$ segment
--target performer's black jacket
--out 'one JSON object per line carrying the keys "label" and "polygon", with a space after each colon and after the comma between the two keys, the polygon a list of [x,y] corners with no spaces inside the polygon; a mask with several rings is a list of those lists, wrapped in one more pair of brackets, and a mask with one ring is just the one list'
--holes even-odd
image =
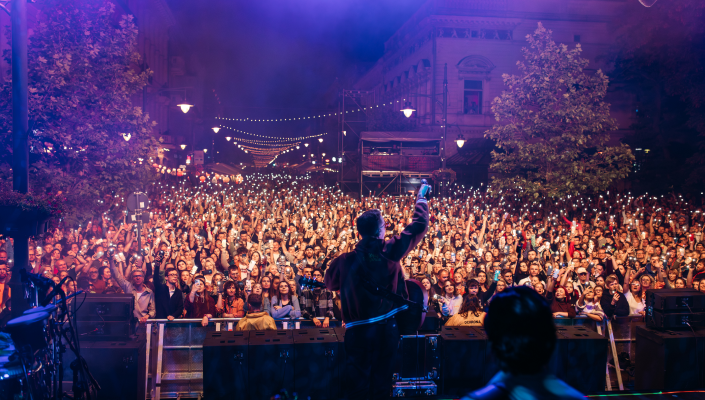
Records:
{"label": "performer's black jacket", "polygon": [[371,292],[363,283],[362,278],[366,279],[373,284],[408,298],[403,272],[400,260],[422,240],[428,228],[429,215],[427,202],[424,198],[417,200],[411,224],[406,227],[400,235],[394,236],[388,240],[373,238],[365,238],[358,243],[354,251],[341,255],[332,261],[329,268],[326,272],[324,281],[328,290],[341,292],[342,318],[346,323],[365,320],[385,315],[397,307],[391,300],[385,299]]}

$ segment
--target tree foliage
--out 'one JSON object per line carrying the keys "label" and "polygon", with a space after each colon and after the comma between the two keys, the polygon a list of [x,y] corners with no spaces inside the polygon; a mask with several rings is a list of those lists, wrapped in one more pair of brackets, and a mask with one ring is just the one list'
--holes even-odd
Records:
{"label": "tree foliage", "polygon": [[587,60],[580,57],[581,48],[578,43],[574,49],[553,42],[551,32],[540,24],[535,32],[526,36],[530,47],[522,49],[524,61],[517,61],[519,75],[502,75],[508,89],[493,101],[492,108],[497,123],[485,135],[496,142],[499,151],[493,151],[491,169],[500,174],[492,180],[493,190],[545,198],[560,197],[604,190],[614,181],[628,176],[634,157],[626,145],[607,146],[611,131],[617,130],[616,121],[610,117],[608,104],[603,101],[610,81],[600,70],[593,74],[586,74]]}
{"label": "tree foliage", "polygon": [[[30,189],[64,197],[68,214],[64,217],[74,221],[86,218],[128,191],[140,189],[148,177],[149,154],[153,154],[157,143],[150,134],[154,124],[141,108],[133,105],[134,97],[146,84],[152,71],[141,68],[136,43],[138,32],[132,16],[116,14],[114,5],[104,0],[47,0],[42,7],[28,45],[29,99]],[[0,145],[11,155],[12,121],[11,81],[9,77],[0,88]],[[3,157],[4,180],[11,179],[10,165],[11,157]],[[130,141],[123,140],[124,132],[130,135]],[[10,52],[4,56],[10,62]]]}

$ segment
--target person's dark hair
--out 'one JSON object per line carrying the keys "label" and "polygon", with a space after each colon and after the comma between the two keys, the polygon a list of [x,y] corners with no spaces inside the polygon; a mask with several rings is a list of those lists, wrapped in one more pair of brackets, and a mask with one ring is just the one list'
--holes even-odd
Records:
{"label": "person's dark hair", "polygon": [[235,298],[244,298],[242,291],[237,284],[233,281],[226,281],[223,286],[224,299],[228,297],[227,292],[227,291],[230,287],[234,287],[236,290],[235,294]]}
{"label": "person's dark hair", "polygon": [[556,344],[556,330],[551,310],[546,300],[532,289],[525,286],[507,288],[494,296],[484,322],[484,326],[493,352],[499,361],[502,369],[515,374],[528,374],[537,372],[549,361]]}
{"label": "person's dark hair", "polygon": [[375,236],[379,235],[379,230],[380,226],[383,221],[382,215],[379,210],[373,209],[375,210],[369,210],[365,212],[357,218],[356,222],[357,230],[360,235],[364,237],[369,236]]}
{"label": "person's dark hair", "polygon": [[251,310],[257,310],[261,309],[262,305],[262,295],[253,293],[249,295],[247,300],[248,304],[248,309]]}
{"label": "person's dark hair", "polygon": [[473,295],[474,296],[464,296],[463,301],[460,308],[459,313],[463,318],[468,318],[468,314],[471,313],[476,317],[480,315],[481,309],[478,297]]}

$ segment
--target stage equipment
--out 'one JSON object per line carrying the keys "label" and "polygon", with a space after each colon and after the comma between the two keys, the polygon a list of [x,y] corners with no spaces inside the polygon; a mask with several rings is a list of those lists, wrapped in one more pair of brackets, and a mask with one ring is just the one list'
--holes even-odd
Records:
{"label": "stage equipment", "polygon": [[262,399],[269,398],[283,389],[294,388],[294,365],[293,361],[294,351],[294,345],[293,334],[291,330],[277,331],[270,330],[266,331],[251,331],[249,341],[249,391],[250,399]]}
{"label": "stage equipment", "polygon": [[461,397],[471,391],[483,387],[490,378],[486,372],[487,367],[486,362],[488,358],[488,343],[484,334],[474,327],[443,327],[440,334],[440,350],[441,354],[440,375],[440,392],[445,395]]}
{"label": "stage equipment", "polygon": [[249,385],[248,363],[250,359],[248,348],[251,331],[222,331],[220,332],[209,332],[203,344],[203,377],[204,397],[208,399],[223,399],[244,400],[249,397],[246,389]]}
{"label": "stage equipment", "polygon": [[647,327],[663,329],[690,329],[705,326],[705,293],[691,289],[650,289],[646,291],[645,308],[646,313],[645,320]]}
{"label": "stage equipment", "polygon": [[338,338],[333,328],[317,328],[313,329],[293,330],[294,352],[293,362],[294,366],[294,390],[300,398],[323,399],[337,399],[341,397],[340,369],[344,366],[345,360],[340,357]]}
{"label": "stage equipment", "polygon": [[146,339],[143,335],[134,340],[128,341],[105,341],[85,342],[81,347],[81,354],[91,369],[92,375],[99,385],[98,398],[107,400],[112,399],[134,399],[145,398],[145,383],[144,385],[146,362]]}
{"label": "stage equipment", "polygon": [[579,326],[557,326],[557,341],[556,348],[549,363],[549,370],[569,385],[583,393],[593,393],[603,391],[605,386],[605,367],[607,362],[608,346],[608,339],[587,327]]}
{"label": "stage equipment", "polygon": [[636,326],[635,380],[635,389],[641,391],[659,391],[676,390],[683,391],[700,389],[705,387],[705,329],[691,330],[666,331]]}
{"label": "stage equipment", "polygon": [[437,386],[435,382],[431,381],[421,381],[416,380],[412,381],[399,381],[394,383],[392,390],[392,397],[411,397],[434,396],[437,394]]}
{"label": "stage equipment", "polygon": [[133,315],[134,305],[134,297],[130,294],[111,294],[107,295],[97,294],[88,294],[77,312],[77,330],[82,340],[129,340],[129,336],[134,333],[134,329],[135,319]]}

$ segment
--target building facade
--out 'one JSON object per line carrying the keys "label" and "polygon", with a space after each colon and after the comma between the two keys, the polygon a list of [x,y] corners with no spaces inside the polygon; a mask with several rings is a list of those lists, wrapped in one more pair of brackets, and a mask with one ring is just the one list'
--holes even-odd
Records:
{"label": "building facade", "polygon": [[[442,131],[444,72],[447,68],[448,95],[447,104],[447,135],[444,139],[441,153],[448,165],[459,173],[466,172],[474,176],[473,181],[484,175],[486,179],[489,160],[488,143],[483,139],[485,131],[496,122],[490,108],[492,101],[505,89],[502,74],[514,74],[518,72],[516,64],[522,58],[521,49],[527,45],[526,36],[536,29],[539,22],[552,31],[554,40],[572,47],[579,42],[583,50],[582,56],[590,60],[589,69],[608,68],[603,58],[616,43],[609,27],[611,21],[638,3],[621,0],[428,0],[385,44],[385,55],[355,84],[355,89],[373,91],[378,101],[402,105],[408,100],[416,111],[411,118],[417,118],[419,127],[435,132]],[[612,105],[611,110],[621,129],[628,128],[634,115],[630,100],[613,89],[607,99]],[[460,150],[455,141],[461,134],[467,142]]]}

